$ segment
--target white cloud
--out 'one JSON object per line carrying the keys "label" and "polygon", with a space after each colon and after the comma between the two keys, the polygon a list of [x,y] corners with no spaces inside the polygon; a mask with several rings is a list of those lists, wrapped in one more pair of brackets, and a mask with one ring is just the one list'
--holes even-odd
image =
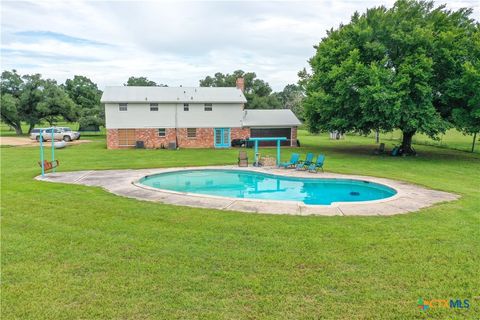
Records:
{"label": "white cloud", "polygon": [[[198,85],[198,80],[218,72],[231,72],[238,69],[256,72],[259,77],[269,82],[275,90],[281,90],[286,84],[297,82],[296,72],[307,66],[307,61],[314,53],[313,45],[317,44],[325,34],[326,30],[348,21],[353,12],[380,5],[392,6],[393,0],[294,2],[255,2],[251,1],[235,2],[170,2],[86,1],[64,2],[37,1],[33,2],[15,2],[3,1],[1,6],[2,70],[15,68],[21,73],[38,73],[62,82],[76,74],[87,75],[101,86],[122,84],[131,75],[146,76],[157,82],[172,85]],[[480,8],[477,2],[461,1],[450,1],[448,7],[454,9],[467,6],[474,8],[474,16],[478,21]]]}

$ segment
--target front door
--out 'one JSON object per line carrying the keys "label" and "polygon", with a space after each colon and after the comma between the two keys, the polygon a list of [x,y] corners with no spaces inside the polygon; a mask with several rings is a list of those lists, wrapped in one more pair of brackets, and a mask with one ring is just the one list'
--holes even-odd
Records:
{"label": "front door", "polygon": [[230,128],[215,128],[214,131],[214,142],[215,148],[227,148],[231,146],[230,143]]}

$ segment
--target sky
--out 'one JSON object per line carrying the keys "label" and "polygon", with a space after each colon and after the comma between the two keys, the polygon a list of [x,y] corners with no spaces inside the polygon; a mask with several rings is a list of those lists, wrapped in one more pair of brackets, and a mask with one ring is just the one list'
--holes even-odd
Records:
{"label": "sky", "polygon": [[[156,82],[173,86],[198,86],[198,81],[217,72],[230,73],[238,69],[256,73],[258,77],[268,82],[275,91],[281,91],[286,84],[298,82],[297,72],[308,65],[308,59],[314,55],[314,45],[319,43],[328,29],[337,27],[341,23],[347,23],[355,11],[364,12],[367,8],[383,5],[389,7],[395,2],[390,0],[348,1],[241,1],[71,1],[1,1],[1,57],[0,61],[2,70],[16,69],[21,74],[41,73],[45,78],[52,78],[61,83],[75,75],[85,75],[98,84],[100,89],[107,85],[122,85],[131,76],[145,76]],[[470,6],[474,11],[472,17],[480,22],[480,1],[448,1],[447,5],[451,10]]]}

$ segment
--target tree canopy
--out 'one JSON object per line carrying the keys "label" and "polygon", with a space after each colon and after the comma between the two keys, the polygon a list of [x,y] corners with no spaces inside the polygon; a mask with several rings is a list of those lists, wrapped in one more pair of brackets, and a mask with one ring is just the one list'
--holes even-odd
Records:
{"label": "tree canopy", "polygon": [[275,93],[281,104],[283,109],[290,109],[300,120],[304,120],[303,111],[303,107],[302,103],[304,98],[304,92],[301,86],[296,84],[287,84],[282,91]]}
{"label": "tree canopy", "polygon": [[1,118],[3,122],[10,126],[15,130],[17,134],[22,134],[21,122],[23,119],[23,115],[20,110],[20,99],[21,89],[23,82],[22,78],[15,70],[10,71],[6,71],[2,72],[0,86],[1,97],[0,112]]}
{"label": "tree canopy", "polygon": [[158,84],[155,82],[151,80],[150,80],[146,77],[139,77],[131,76],[124,85],[125,86],[154,86],[167,87],[167,85],[162,84]]}
{"label": "tree canopy", "polygon": [[397,128],[403,131],[402,146],[406,153],[412,152],[411,143],[413,134],[420,132],[434,138],[448,128],[457,125],[453,116],[453,109],[466,109],[466,94],[460,85],[465,62],[472,58],[471,52],[476,44],[471,41],[477,25],[469,18],[471,9],[451,11],[442,6],[435,8],[433,2],[400,0],[390,9],[379,7],[367,10],[364,14],[355,13],[348,24],[342,25],[337,29],[331,29],[316,48],[317,52],[310,60],[312,75],[305,82],[307,96],[304,101],[305,115],[310,129],[314,132],[321,130],[355,131],[368,134],[371,130],[389,131]]}
{"label": "tree canopy", "polygon": [[29,126],[29,132],[37,124],[44,120],[52,124],[61,119],[69,121],[76,121],[78,117],[76,105],[63,89],[62,87],[58,86],[55,80],[47,79],[42,79],[41,74],[36,74],[20,76],[15,70],[2,72],[1,83],[1,118],[5,123],[14,128],[17,134],[22,134],[21,121],[26,122]]}
{"label": "tree canopy", "polygon": [[80,129],[92,128],[98,129],[99,126],[103,125],[105,121],[104,116],[104,110],[100,101],[102,93],[98,88],[96,84],[88,78],[84,76],[75,75],[73,79],[67,79],[63,87],[68,94],[70,98],[74,101],[78,108]]}
{"label": "tree canopy", "polygon": [[253,72],[245,72],[242,70],[236,70],[231,74],[215,73],[214,76],[208,76],[204,79],[200,81],[200,87],[235,87],[236,83],[236,79],[241,77],[244,78],[245,89],[244,93],[247,100],[246,107],[250,109],[277,109],[282,107],[281,103],[276,95],[272,94],[272,89],[268,83],[263,80],[257,78],[256,74]]}

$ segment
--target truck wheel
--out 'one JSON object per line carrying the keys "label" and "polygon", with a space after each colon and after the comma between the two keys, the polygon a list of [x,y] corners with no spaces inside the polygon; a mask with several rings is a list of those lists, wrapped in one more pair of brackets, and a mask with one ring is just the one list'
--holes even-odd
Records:
{"label": "truck wheel", "polygon": [[41,141],[40,140],[40,136],[37,136],[36,139],[37,142]]}
{"label": "truck wheel", "polygon": [[63,139],[65,142],[70,142],[71,140],[70,136],[64,136]]}

